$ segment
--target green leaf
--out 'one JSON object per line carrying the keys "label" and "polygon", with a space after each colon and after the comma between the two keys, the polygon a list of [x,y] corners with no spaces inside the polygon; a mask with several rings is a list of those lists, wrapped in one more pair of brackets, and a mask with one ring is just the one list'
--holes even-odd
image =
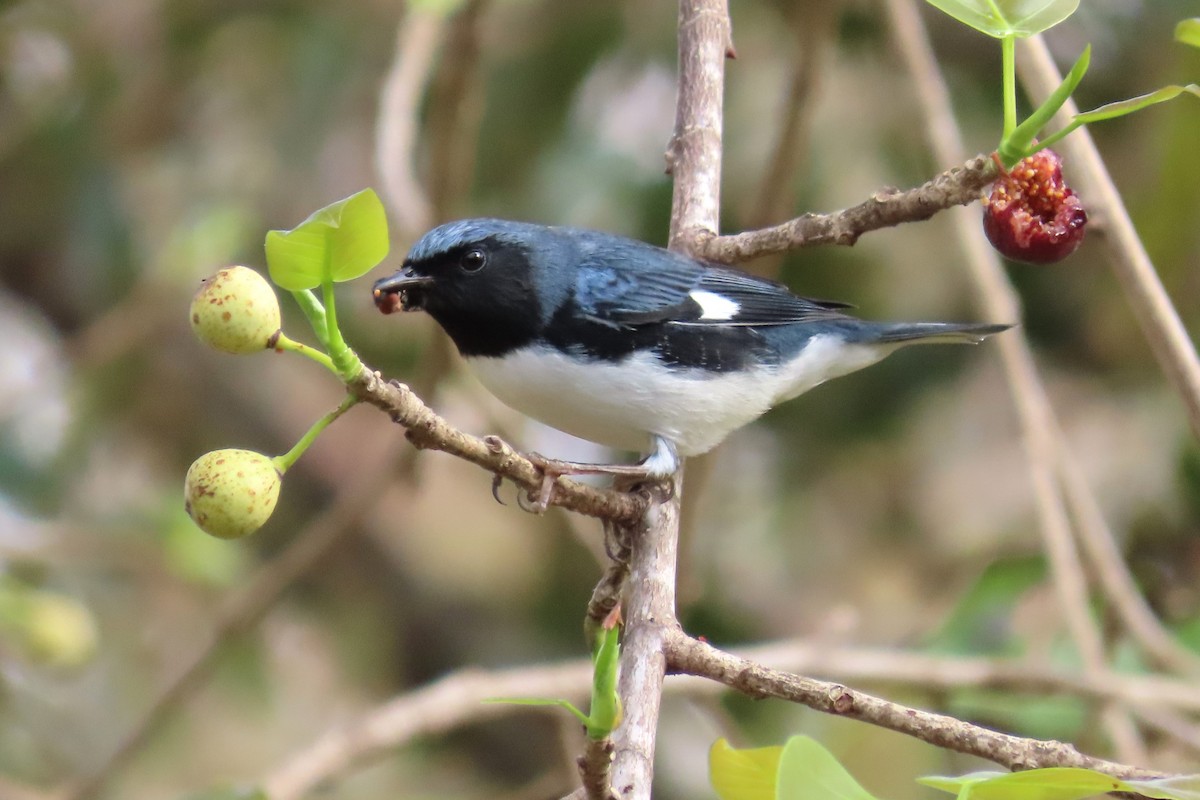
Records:
{"label": "green leaf", "polygon": [[591,722],[587,716],[569,701],[562,699],[534,698],[485,698],[481,702],[488,704],[503,704],[533,706],[553,706],[562,708],[568,711],[578,719],[585,727]]}
{"label": "green leaf", "polygon": [[1121,782],[1125,790],[1149,797],[1165,800],[1200,800],[1200,775],[1190,774],[1157,779],[1138,780],[1130,779]]}
{"label": "green leaf", "polygon": [[944,791],[957,794],[959,800],[1076,800],[1115,791],[1128,791],[1121,780],[1090,769],[1056,767],[1010,773],[989,771],[973,773],[959,777],[932,777],[918,779],[919,783]]}
{"label": "green leaf", "polygon": [[959,800],[1074,800],[1111,792],[1129,792],[1163,800],[1200,800],[1200,775],[1184,775],[1158,779],[1138,780],[1122,780],[1094,770],[1079,768],[1043,768],[1014,773],[987,771],[956,777],[933,776],[917,779],[920,784],[958,795]]}
{"label": "green leaf", "polygon": [[1011,618],[1022,597],[1046,579],[1047,567],[1042,556],[1001,557],[988,564],[957,603],[950,615],[926,645],[928,650],[939,653],[982,655],[1019,655],[1022,649],[1012,630]]}
{"label": "green leaf", "polygon": [[1090,62],[1090,45],[1088,45],[1060,85],[1034,112],[1011,133],[1002,140],[998,148],[998,152],[1005,166],[1010,168],[1023,158],[1045,145],[1033,148],[1031,144],[1071,95],[1086,73]]}
{"label": "green leaf", "polygon": [[776,779],[780,758],[784,748],[780,746],[751,749],[733,749],[725,739],[718,739],[710,749],[709,760],[710,781],[720,800],[776,800]]}
{"label": "green leaf", "polygon": [[858,783],[826,748],[809,736],[793,736],[785,743],[780,759],[777,780],[776,800],[877,800]]}
{"label": "green leaf", "polygon": [[1187,91],[1200,98],[1200,85],[1194,84],[1189,84],[1185,86],[1172,85],[1161,88],[1154,92],[1128,99],[1107,104],[1092,110],[1075,115],[1073,121],[1082,124],[1086,124],[1118,117],[1137,111],[1149,106],[1170,100]]}
{"label": "green leaf", "polygon": [[932,5],[966,25],[988,35],[998,38],[1014,37],[1023,38],[1029,37],[1053,27],[1074,13],[1079,4],[1079,0],[926,0]]}
{"label": "green leaf", "polygon": [[1191,18],[1180,21],[1177,25],[1174,31],[1174,37],[1176,41],[1196,47],[1200,48],[1200,18]]}
{"label": "green leaf", "polygon": [[593,740],[598,741],[609,735],[621,721],[622,709],[617,689],[619,673],[620,646],[619,642],[620,628],[619,623],[620,613],[618,604],[603,622],[593,658],[593,684],[587,726],[587,735]]}
{"label": "green leaf", "polygon": [[366,189],[319,210],[291,231],[272,230],[268,232],[265,243],[268,266],[271,278],[278,286],[291,291],[312,289],[327,281],[340,282],[355,279],[376,266],[386,257],[389,249],[386,215],[381,202],[373,190]]}
{"label": "green leaf", "polygon": [[1069,125],[1042,140],[1034,150],[1035,151],[1052,145],[1083,125],[1123,116],[1153,105],[1170,100],[1185,92],[1200,96],[1200,85],[1190,84],[1185,86],[1171,85],[1145,95],[1104,105],[1093,110],[1075,115]]}

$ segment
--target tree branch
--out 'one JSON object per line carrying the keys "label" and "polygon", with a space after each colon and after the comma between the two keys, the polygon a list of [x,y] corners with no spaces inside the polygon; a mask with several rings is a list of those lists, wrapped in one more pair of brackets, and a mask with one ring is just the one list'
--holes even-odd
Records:
{"label": "tree branch", "polygon": [[[480,466],[496,475],[509,479],[530,492],[540,492],[544,478],[540,469],[497,437],[478,438],[457,430],[436,414],[407,386],[393,382],[385,382],[378,373],[365,368],[357,377],[348,383],[348,389],[356,397],[387,412],[395,422],[406,428],[406,436],[416,447],[443,451]],[[644,496],[594,488],[559,476],[555,482],[551,504],[591,516],[623,521],[638,520],[648,505],[648,499]]]}
{"label": "tree branch", "polygon": [[1162,777],[1159,773],[1082,754],[1069,744],[1025,738],[1001,733],[946,716],[899,705],[836,683],[821,681],[767,668],[753,661],[718,650],[706,643],[676,632],[667,638],[667,657],[670,670],[715,680],[755,698],[774,697],[798,703],[819,711],[862,721],[909,735],[936,746],[981,757],[1015,770],[1051,766],[1085,767],[1123,778],[1145,778]]}
{"label": "tree branch", "polygon": [[824,214],[809,213],[779,225],[730,235],[718,236],[710,230],[694,229],[694,255],[709,260],[724,263],[734,263],[802,247],[831,244],[853,245],[863,233],[908,222],[926,220],[938,212],[954,206],[969,204],[980,198],[981,191],[994,180],[996,167],[988,156],[978,155],[959,167],[947,170],[918,187],[905,191],[882,189],[866,201],[842,211]]}

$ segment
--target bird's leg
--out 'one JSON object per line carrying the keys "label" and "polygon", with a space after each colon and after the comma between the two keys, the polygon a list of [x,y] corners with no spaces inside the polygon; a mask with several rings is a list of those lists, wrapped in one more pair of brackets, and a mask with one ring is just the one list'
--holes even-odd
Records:
{"label": "bird's leg", "polygon": [[651,454],[637,464],[625,465],[574,462],[548,458],[537,453],[526,454],[530,461],[543,472],[543,480],[538,496],[529,509],[535,513],[543,513],[549,505],[552,498],[554,482],[561,476],[596,474],[613,476],[615,488],[626,491],[643,482],[663,480],[672,476],[678,471],[681,462],[674,443],[660,436],[653,436],[654,449]]}

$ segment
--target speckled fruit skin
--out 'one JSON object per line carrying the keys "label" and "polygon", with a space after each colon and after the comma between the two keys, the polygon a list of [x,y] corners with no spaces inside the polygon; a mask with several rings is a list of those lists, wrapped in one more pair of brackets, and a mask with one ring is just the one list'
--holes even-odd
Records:
{"label": "speckled fruit skin", "polygon": [[270,346],[270,340],[280,328],[281,318],[277,298],[269,283],[257,272],[244,266],[231,266],[204,280],[191,305],[190,316],[193,329],[200,339],[216,349],[233,354],[244,354],[262,351]]}
{"label": "speckled fruit skin", "polygon": [[212,451],[197,459],[188,470],[185,482],[185,509],[200,528],[211,535],[224,539],[236,539],[254,532],[268,520],[275,508],[281,485],[281,478],[272,461],[265,455],[252,451],[236,449]]}
{"label": "speckled fruit skin", "polygon": [[1082,242],[1088,218],[1081,201],[1063,179],[1060,158],[1053,150],[1045,149],[1021,161],[995,182],[991,193],[984,203],[983,225],[985,233],[995,249],[1008,258],[1029,263],[1042,264],[1057,262],[1074,252]]}

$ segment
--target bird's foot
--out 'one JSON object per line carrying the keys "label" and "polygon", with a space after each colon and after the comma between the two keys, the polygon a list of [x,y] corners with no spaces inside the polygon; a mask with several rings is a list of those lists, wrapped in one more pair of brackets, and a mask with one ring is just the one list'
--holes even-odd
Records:
{"label": "bird's foot", "polygon": [[527,453],[527,458],[542,472],[543,478],[537,496],[531,500],[526,510],[539,514],[544,513],[551,503],[555,483],[560,476],[589,475],[609,475],[613,477],[613,489],[620,491],[630,491],[647,482],[665,483],[679,470],[680,460],[674,444],[667,440],[656,436],[654,440],[655,449],[651,455],[638,464],[605,464],[577,462],[549,458],[535,452]]}

